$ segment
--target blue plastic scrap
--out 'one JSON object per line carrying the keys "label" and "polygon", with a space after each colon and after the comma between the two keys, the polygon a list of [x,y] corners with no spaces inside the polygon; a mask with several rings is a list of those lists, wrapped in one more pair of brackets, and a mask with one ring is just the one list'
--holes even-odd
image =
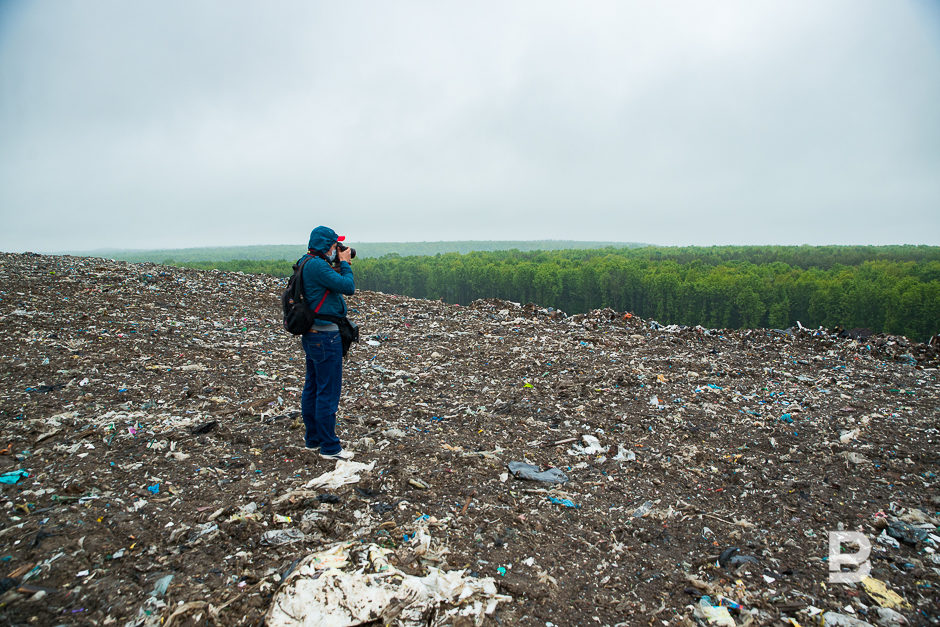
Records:
{"label": "blue plastic scrap", "polygon": [[29,473],[24,470],[14,470],[0,475],[0,483],[5,484],[16,484],[20,479],[25,477],[29,477]]}
{"label": "blue plastic scrap", "polygon": [[549,496],[548,498],[552,503],[562,505],[566,507],[578,509],[582,506],[577,505],[568,499],[560,499],[555,497]]}

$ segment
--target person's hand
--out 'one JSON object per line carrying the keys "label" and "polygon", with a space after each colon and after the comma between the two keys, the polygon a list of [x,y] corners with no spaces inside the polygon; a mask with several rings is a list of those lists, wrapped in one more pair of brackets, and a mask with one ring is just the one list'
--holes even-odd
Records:
{"label": "person's hand", "polygon": [[344,261],[348,263],[351,261],[351,251],[348,247],[342,250],[338,249],[336,254],[340,262]]}

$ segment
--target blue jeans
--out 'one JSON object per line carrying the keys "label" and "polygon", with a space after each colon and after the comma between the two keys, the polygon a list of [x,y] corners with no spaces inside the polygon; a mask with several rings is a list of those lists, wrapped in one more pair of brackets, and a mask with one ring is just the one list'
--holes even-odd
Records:
{"label": "blue jeans", "polygon": [[340,397],[342,378],[342,341],[338,331],[328,332],[309,333],[302,334],[302,342],[306,358],[306,379],[301,398],[301,408],[305,429],[305,443],[308,448],[320,447],[321,454],[335,454],[342,449],[340,442],[335,433],[336,414]]}

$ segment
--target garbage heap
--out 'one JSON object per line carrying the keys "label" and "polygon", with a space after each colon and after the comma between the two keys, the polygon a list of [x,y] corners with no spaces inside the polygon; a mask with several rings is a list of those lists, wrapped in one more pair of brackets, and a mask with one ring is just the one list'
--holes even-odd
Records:
{"label": "garbage heap", "polygon": [[305,367],[299,341],[282,330],[278,298],[286,282],[269,277],[72,257],[2,254],[0,258],[0,420],[0,621],[9,624],[299,624],[728,625],[867,625],[936,624],[940,615],[937,349],[896,336],[841,337],[826,329],[726,330],[670,326],[607,309],[576,315],[498,300],[478,301],[467,307],[366,291],[348,299],[362,336],[346,360],[338,433],[356,456],[352,463],[327,461],[304,449],[298,405]]}

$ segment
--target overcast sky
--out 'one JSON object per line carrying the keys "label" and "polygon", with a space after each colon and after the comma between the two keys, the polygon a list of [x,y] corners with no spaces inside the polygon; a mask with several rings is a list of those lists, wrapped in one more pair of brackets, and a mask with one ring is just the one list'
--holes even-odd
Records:
{"label": "overcast sky", "polygon": [[894,0],[490,2],[71,1],[35,2],[0,0],[0,251],[38,251],[300,243],[317,224],[329,224],[355,242],[467,239],[561,239],[638,241],[665,244],[940,243],[940,2]]}

